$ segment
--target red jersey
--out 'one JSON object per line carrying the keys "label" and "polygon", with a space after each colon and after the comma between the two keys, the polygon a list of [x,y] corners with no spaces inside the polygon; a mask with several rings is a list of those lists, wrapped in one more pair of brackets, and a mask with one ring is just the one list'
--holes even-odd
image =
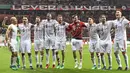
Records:
{"label": "red jersey", "polygon": [[82,39],[83,26],[84,27],[86,27],[84,22],[80,21],[81,22],[78,22],[70,24],[67,30],[71,32],[72,38],[78,39]]}

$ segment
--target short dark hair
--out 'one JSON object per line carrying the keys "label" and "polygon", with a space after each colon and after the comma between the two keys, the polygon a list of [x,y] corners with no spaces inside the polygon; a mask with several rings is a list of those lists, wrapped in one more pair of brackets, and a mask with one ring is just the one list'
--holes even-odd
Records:
{"label": "short dark hair", "polygon": [[88,17],[92,19],[93,19],[94,23],[95,22],[95,18],[92,16]]}
{"label": "short dark hair", "polygon": [[40,16],[36,16],[36,18],[40,18]]}
{"label": "short dark hair", "polygon": [[56,17],[62,17],[62,15],[60,14]]}
{"label": "short dark hair", "polygon": [[122,12],[122,11],[118,9],[119,10],[115,10],[118,11]]}
{"label": "short dark hair", "polygon": [[53,15],[51,13],[47,13],[47,15]]}
{"label": "short dark hair", "polygon": [[105,14],[101,14],[100,17],[101,18],[103,16],[107,17],[106,16]]}
{"label": "short dark hair", "polygon": [[26,17],[27,19],[27,15],[24,15],[23,18]]}
{"label": "short dark hair", "polygon": [[78,18],[78,15],[74,14],[76,15],[72,15],[72,19],[73,18],[77,16]]}

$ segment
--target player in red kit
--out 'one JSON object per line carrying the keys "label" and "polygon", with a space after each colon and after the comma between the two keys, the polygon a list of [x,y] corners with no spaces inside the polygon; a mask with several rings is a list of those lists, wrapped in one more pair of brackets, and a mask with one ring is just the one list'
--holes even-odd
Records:
{"label": "player in red kit", "polygon": [[[75,62],[75,68],[77,68],[77,66],[79,70],[80,69],[82,68],[82,49],[83,45],[82,38],[83,27],[86,27],[85,23],[79,20],[77,15],[73,15],[72,17],[73,21],[73,23],[69,25],[68,30],[71,34],[72,35],[71,46],[72,44],[73,55]],[[80,51],[79,52],[80,58],[80,63],[78,63],[76,54],[76,50]]]}

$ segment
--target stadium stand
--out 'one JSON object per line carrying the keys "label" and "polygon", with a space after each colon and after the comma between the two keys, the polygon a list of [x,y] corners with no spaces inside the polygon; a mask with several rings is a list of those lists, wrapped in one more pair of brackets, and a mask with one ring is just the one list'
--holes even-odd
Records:
{"label": "stadium stand", "polygon": [[[87,22],[87,18],[91,16],[93,16],[95,18],[96,22],[100,22],[99,21],[98,19],[100,14],[106,14],[109,21],[110,20],[111,20],[115,18],[114,13],[116,12],[114,11],[99,11],[101,10],[95,11],[59,11],[61,12],[57,11],[47,11],[33,10],[35,11],[24,10],[18,11],[6,9],[0,9],[0,26],[1,28],[1,24],[4,17],[6,16],[10,17],[15,15],[18,19],[19,21],[17,22],[21,23],[23,21],[21,20],[23,15],[27,15],[29,19],[30,22],[34,24],[35,23],[34,20],[36,16],[40,16],[43,19],[45,19],[46,14],[49,12],[52,14],[54,19],[55,19],[58,14],[62,14],[64,18],[64,21],[71,23],[72,21],[71,22],[71,17],[74,13],[75,14],[79,15],[81,20]],[[26,5],[24,4],[37,5],[35,4],[40,5],[44,4],[47,5],[54,5],[52,4],[57,5],[84,5],[89,6],[89,5],[93,6],[95,5],[99,6],[102,5],[106,6],[108,5],[110,6],[115,5],[120,7],[122,5],[126,6],[130,4],[127,3],[130,3],[130,0],[81,0],[83,1],[79,0],[0,0],[0,4],[3,5]],[[123,13],[124,16],[130,20],[130,12],[124,10]],[[130,34],[130,31],[126,32],[129,34]],[[84,36],[89,36],[86,34],[84,34]],[[3,29],[0,29],[1,30],[3,31]],[[9,24],[9,23],[10,22],[6,23]],[[1,32],[4,33],[6,32]],[[130,38],[130,35],[128,35],[129,36]]]}

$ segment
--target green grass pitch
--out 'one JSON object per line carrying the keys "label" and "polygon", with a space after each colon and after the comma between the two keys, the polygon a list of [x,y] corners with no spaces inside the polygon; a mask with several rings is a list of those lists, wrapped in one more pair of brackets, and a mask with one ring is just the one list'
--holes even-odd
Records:
{"label": "green grass pitch", "polygon": [[[116,70],[118,66],[116,62],[115,56],[113,55],[113,51],[112,53],[112,57],[113,63],[112,61],[113,68],[114,69],[110,71],[106,70],[105,71],[101,70],[91,70],[92,64],[90,57],[90,54],[88,50],[88,45],[84,45],[83,50],[83,68],[81,70],[77,69],[74,69],[74,61],[72,53],[72,50],[70,45],[68,45],[66,49],[65,62],[65,68],[61,70],[59,69],[52,69],[52,59],[51,57],[52,55],[50,50],[50,65],[49,69],[45,69],[45,62],[46,64],[45,58],[46,60],[45,56],[45,52],[44,54],[43,69],[36,69],[35,63],[36,65],[34,50],[34,48],[32,48],[32,50],[33,64],[34,70],[30,70],[29,67],[29,62],[27,56],[26,59],[26,68],[27,69],[23,70],[21,68],[16,71],[13,71],[13,70],[9,68],[10,62],[10,57],[11,53],[9,51],[7,47],[0,47],[0,73],[105,73],[103,72],[108,73],[130,73],[130,69],[129,71],[123,71],[125,70],[119,71]],[[124,70],[125,66],[124,60],[122,55],[120,54],[122,61],[123,68]],[[130,48],[128,44],[128,49],[129,63],[130,61]],[[107,67],[108,67],[108,63],[107,56],[106,54],[105,57],[107,63]],[[79,54],[78,57],[79,59]],[[77,53],[78,55],[78,52]],[[22,64],[21,65],[22,67]]]}

